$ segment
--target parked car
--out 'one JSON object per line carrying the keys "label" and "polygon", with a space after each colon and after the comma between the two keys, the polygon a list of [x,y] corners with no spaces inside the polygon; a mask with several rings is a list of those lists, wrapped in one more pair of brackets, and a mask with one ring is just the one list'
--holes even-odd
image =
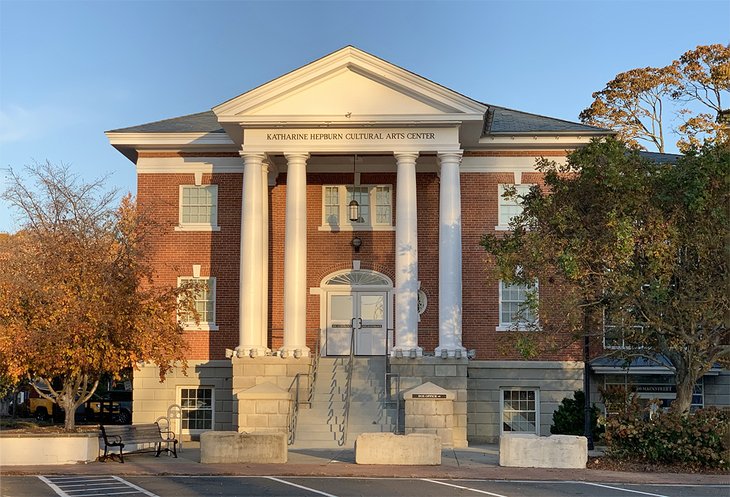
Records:
{"label": "parked car", "polygon": [[[132,420],[131,410],[132,406],[132,392],[122,391],[112,391],[102,395],[95,393],[85,404],[77,408],[75,415],[76,421],[90,421],[119,424],[130,424]],[[31,388],[28,395],[26,413],[42,422],[52,419],[57,422],[63,421],[66,412],[58,404],[40,396],[35,390]]]}

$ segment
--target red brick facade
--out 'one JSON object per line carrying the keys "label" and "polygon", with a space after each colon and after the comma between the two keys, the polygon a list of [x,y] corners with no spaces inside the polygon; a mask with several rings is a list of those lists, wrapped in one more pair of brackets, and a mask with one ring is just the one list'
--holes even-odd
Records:
{"label": "red brick facade", "polygon": [[[242,173],[203,174],[202,184],[218,184],[218,221],[220,232],[177,231],[180,185],[194,185],[194,174],[141,173],[138,177],[138,194],[140,205],[156,223],[157,231],[152,244],[157,281],[162,284],[175,284],[179,276],[191,276],[193,264],[201,265],[201,276],[216,277],[216,331],[186,331],[191,347],[190,359],[224,359],[226,348],[235,348],[238,343],[238,313],[240,226]],[[477,358],[490,360],[523,359],[506,341],[511,333],[496,331],[499,319],[498,280],[479,241],[484,233],[493,232],[498,222],[498,185],[516,182],[514,173],[463,172],[461,176],[463,287],[463,345],[468,349],[477,349]],[[322,212],[322,184],[353,184],[353,173],[308,173],[307,181],[307,288],[318,288],[325,276],[335,271],[351,268],[353,260],[359,260],[362,269],[373,269],[395,280],[395,231],[320,231]],[[417,179],[418,242],[419,254],[418,276],[429,303],[419,322],[419,344],[428,354],[438,345],[439,177],[434,173],[418,173]],[[269,347],[275,350],[282,346],[283,334],[284,261],[286,174],[279,174],[275,186],[269,188],[269,280],[268,311]],[[313,349],[320,329],[320,294],[307,294],[307,345]],[[395,205],[396,177],[394,173],[361,173],[360,184],[390,184]],[[540,360],[581,360],[581,350],[577,343],[574,347],[534,358]],[[464,156],[556,156],[553,152],[467,152]],[[541,183],[541,174],[523,172],[521,183]],[[146,153],[145,158],[180,157],[179,153]],[[354,235],[362,239],[362,248],[356,253],[350,243]],[[541,285],[541,292],[550,292],[549,288]],[[187,157],[215,154],[186,154]],[[393,205],[393,224],[397,206]],[[217,154],[228,158],[233,154]]]}

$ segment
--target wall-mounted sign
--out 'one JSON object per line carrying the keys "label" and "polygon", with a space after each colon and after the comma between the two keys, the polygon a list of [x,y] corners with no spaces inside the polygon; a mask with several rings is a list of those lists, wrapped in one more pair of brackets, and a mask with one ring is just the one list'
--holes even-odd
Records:
{"label": "wall-mounted sign", "polygon": [[446,399],[447,395],[444,393],[435,393],[431,394],[427,393],[416,393],[412,394],[411,398],[416,399]]}
{"label": "wall-mounted sign", "polygon": [[281,129],[244,129],[243,152],[263,152],[268,153],[297,152],[302,153],[324,151],[340,151],[347,152],[360,151],[401,152],[418,151],[447,151],[460,149],[457,126],[443,127],[383,128],[321,128]]}

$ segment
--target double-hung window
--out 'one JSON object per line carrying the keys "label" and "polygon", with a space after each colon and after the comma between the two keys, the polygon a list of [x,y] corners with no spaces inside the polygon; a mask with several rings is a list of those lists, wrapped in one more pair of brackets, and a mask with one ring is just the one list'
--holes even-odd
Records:
{"label": "double-hung window", "polygon": [[[529,193],[532,184],[500,184],[498,188],[499,199],[498,202],[498,223],[497,230],[510,230],[509,225],[513,218],[521,214],[523,210],[522,201],[522,197]],[[504,195],[509,191],[514,192],[514,194],[508,195]]]}
{"label": "double-hung window", "polygon": [[181,427],[184,433],[200,433],[201,431],[213,429],[214,413],[214,392],[213,388],[207,387],[179,387],[179,400],[181,408]]}
{"label": "double-hung window", "polygon": [[531,285],[517,284],[513,284],[500,280],[499,287],[499,322],[498,331],[521,330],[527,329],[536,324],[538,318],[536,308],[538,297],[538,286],[537,282]]}
{"label": "double-hung window", "polygon": [[194,330],[209,330],[214,331],[218,329],[216,325],[216,279],[212,277],[205,278],[179,278],[178,283],[180,286],[186,283],[198,283],[202,285],[196,292],[194,298],[194,306],[199,318],[199,324],[196,324],[194,317],[192,313],[183,313],[180,317],[180,321],[182,322],[185,329]]}
{"label": "double-hung window", "polygon": [[603,344],[605,349],[624,349],[641,347],[634,339],[634,346],[631,345],[632,339],[642,335],[644,327],[638,320],[634,318],[635,314],[631,310],[622,312],[618,312],[609,308],[604,308],[603,315]]}
{"label": "double-hung window", "polygon": [[516,433],[529,433],[539,435],[539,390],[535,389],[527,389],[505,388],[501,392],[501,403],[502,432],[507,433],[511,432]]}
{"label": "double-hung window", "polygon": [[218,200],[218,185],[180,185],[179,204],[179,225],[177,229],[181,231],[219,231],[217,214]]}
{"label": "double-hung window", "polygon": [[[322,225],[319,230],[328,231],[348,230],[359,231],[392,230],[392,185],[324,185],[322,192]],[[353,201],[357,203],[356,209],[352,210],[351,205]],[[351,219],[353,211],[357,213],[356,219]]]}

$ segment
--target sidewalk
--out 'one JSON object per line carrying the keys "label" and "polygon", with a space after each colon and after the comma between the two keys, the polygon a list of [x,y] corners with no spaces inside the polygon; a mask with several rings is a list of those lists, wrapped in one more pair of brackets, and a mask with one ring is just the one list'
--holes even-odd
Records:
{"label": "sidewalk", "polygon": [[126,475],[185,475],[200,476],[213,475],[246,476],[308,476],[331,477],[378,477],[411,478],[521,480],[586,481],[610,483],[677,484],[730,484],[730,475],[675,474],[659,473],[632,473],[585,469],[579,470],[499,467],[498,445],[483,445],[460,449],[443,449],[441,466],[400,466],[356,465],[353,448],[333,449],[290,449],[287,464],[200,464],[199,442],[186,442],[177,459],[162,454],[158,459],[149,453],[138,454],[125,457],[125,464],[113,461],[68,465],[23,466],[10,466],[0,467],[0,474],[5,476],[16,475],[98,475],[103,474]]}

